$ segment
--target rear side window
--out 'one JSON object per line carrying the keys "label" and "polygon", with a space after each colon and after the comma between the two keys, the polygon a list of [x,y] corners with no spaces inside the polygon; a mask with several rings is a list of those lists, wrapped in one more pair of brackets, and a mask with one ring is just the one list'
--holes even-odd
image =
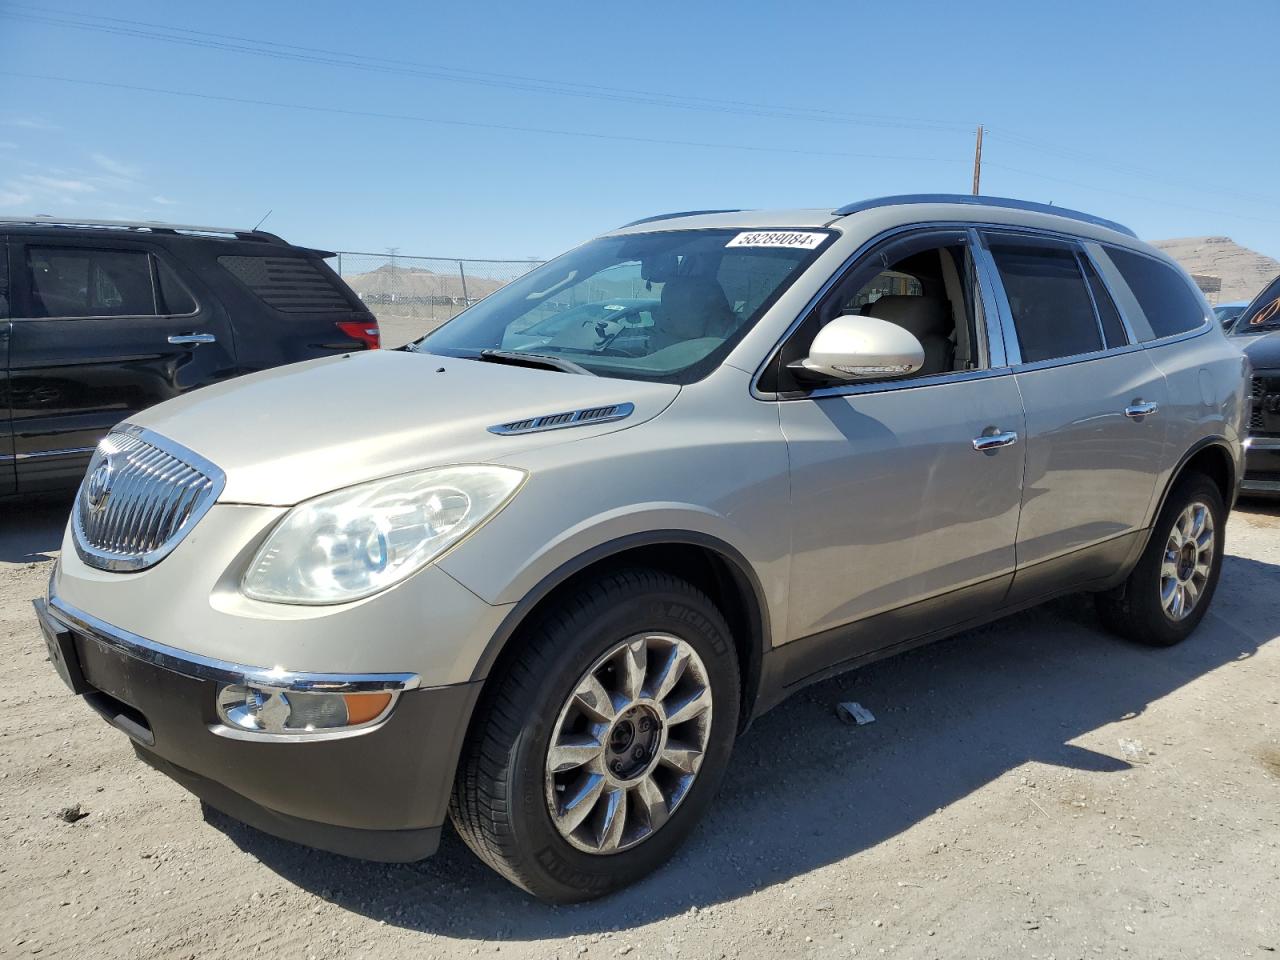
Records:
{"label": "rear side window", "polygon": [[71,318],[129,316],[155,316],[157,312],[150,255],[146,252],[65,247],[27,247],[26,258],[34,316],[46,318]]}
{"label": "rear side window", "polygon": [[197,312],[197,304],[189,291],[169,266],[147,251],[57,247],[26,247],[26,262],[34,317],[71,319],[109,317],[136,317],[186,315]]}
{"label": "rear side window", "polygon": [[1082,256],[1080,260],[1089,286],[1108,347],[1128,346],[1129,339],[1117,309],[1109,293],[1089,260]]}
{"label": "rear side window", "polygon": [[1163,262],[1119,248],[1107,247],[1106,252],[1135,296],[1146,317],[1154,335],[1145,339],[1157,339],[1191,331],[1203,325],[1206,320],[1202,305],[1192,292],[1187,282],[1179,272]]}
{"label": "rear side window", "polygon": [[241,256],[220,256],[218,262],[267,305],[285,314],[348,313],[360,308],[351,302],[337,277],[319,262],[304,257]]}
{"label": "rear side window", "polygon": [[1089,291],[1073,251],[1063,248],[997,241],[989,245],[1008,299],[1023,361],[1028,363],[1090,353],[1102,349],[1103,344]]}

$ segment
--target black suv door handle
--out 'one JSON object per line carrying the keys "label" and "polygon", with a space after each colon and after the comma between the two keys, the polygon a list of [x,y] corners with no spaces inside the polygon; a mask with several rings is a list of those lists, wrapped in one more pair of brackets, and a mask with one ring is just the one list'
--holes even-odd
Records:
{"label": "black suv door handle", "polygon": [[212,334],[202,333],[191,333],[193,334],[171,335],[167,338],[169,344],[174,345],[190,345],[211,344],[216,342],[216,336]]}

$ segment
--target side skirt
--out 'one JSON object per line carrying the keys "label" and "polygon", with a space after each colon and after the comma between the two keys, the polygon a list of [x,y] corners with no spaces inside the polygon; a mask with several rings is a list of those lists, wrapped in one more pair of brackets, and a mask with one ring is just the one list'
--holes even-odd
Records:
{"label": "side skirt", "polygon": [[1140,555],[1149,531],[1135,531],[1039,564],[775,647],[764,654],[760,693],[752,716],[756,718],[804,687],[903,652],[958,634],[1072,592],[1108,590],[1124,581]]}

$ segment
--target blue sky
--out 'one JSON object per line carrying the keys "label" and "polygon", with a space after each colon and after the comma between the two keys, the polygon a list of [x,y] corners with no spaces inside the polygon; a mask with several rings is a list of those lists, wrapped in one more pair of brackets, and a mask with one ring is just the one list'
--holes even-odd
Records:
{"label": "blue sky", "polygon": [[982,192],[1077,207],[1128,223],[1147,239],[1218,233],[1280,258],[1280,74],[1263,38],[1280,36],[1280,2],[1199,2],[750,2],[541,3],[221,0],[217,3],[0,0],[0,211],[250,225],[271,209],[266,226],[291,240],[332,249],[466,257],[544,257],[631,218],[686,208],[836,206],[858,198],[904,192],[969,192],[975,123],[987,124]]}

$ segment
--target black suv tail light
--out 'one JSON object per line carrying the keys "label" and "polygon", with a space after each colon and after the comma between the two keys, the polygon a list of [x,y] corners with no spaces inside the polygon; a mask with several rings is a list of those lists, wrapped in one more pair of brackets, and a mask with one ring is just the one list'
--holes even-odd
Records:
{"label": "black suv tail light", "polygon": [[335,324],[346,336],[364,343],[367,349],[380,349],[380,331],[376,318],[365,321],[339,321]]}

